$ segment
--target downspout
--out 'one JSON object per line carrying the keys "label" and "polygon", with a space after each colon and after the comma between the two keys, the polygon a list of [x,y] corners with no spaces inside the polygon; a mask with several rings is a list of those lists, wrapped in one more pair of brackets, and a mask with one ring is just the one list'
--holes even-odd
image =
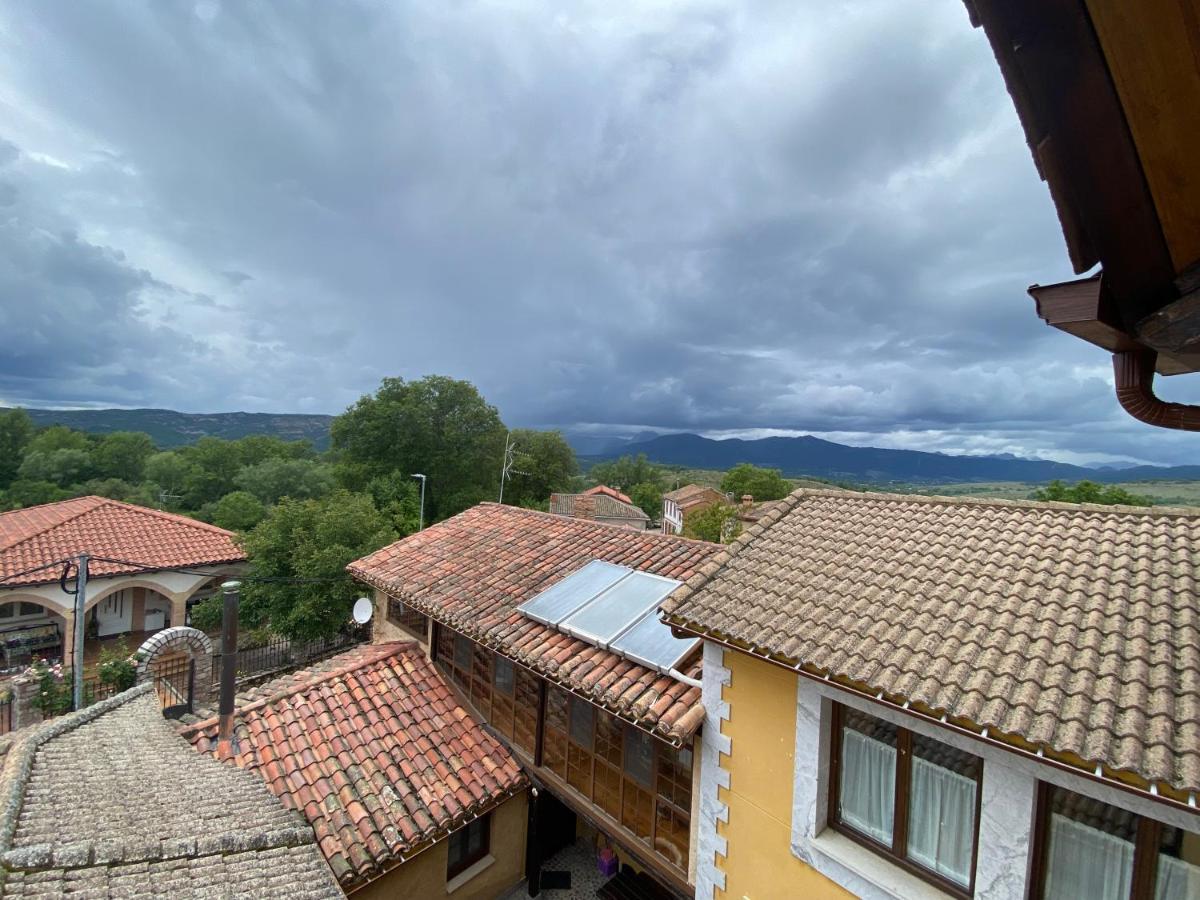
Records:
{"label": "downspout", "polygon": [[1119,403],[1133,418],[1153,426],[1190,431],[1200,431],[1200,406],[1166,402],[1157,398],[1153,392],[1153,385],[1157,355],[1156,351],[1139,349],[1113,353],[1116,395]]}

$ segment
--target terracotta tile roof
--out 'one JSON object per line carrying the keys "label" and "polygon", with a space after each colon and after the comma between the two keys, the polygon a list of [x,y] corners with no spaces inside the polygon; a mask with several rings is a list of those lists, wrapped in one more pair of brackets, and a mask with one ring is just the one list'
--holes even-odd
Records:
{"label": "terracotta tile roof", "polygon": [[[464,709],[417,644],[406,642],[360,647],[311,668],[287,675],[241,696],[235,718],[236,765],[257,773],[287,806],[300,810],[311,824],[325,858],[345,889],[377,876],[527,785],[518,764],[501,743]],[[216,752],[217,720],[213,718],[184,729],[183,734],[202,752]]]}
{"label": "terracotta tile roof", "polygon": [[[93,578],[145,570],[236,562],[246,559],[232,532],[183,516],[142,507],[101,497],[91,496],[0,513],[0,578],[86,552],[92,555],[147,564],[139,568],[95,561],[89,568]],[[56,582],[61,574],[56,568],[1,582],[0,587]]]}
{"label": "terracotta tile roof", "polygon": [[722,550],[720,545],[500,505],[487,502],[400,541],[348,566],[353,575],[579,694],[614,713],[676,743],[689,739],[704,719],[699,690],[531,620],[515,610],[518,605],[593,560],[602,560],[685,581]]}
{"label": "terracotta tile roof", "polygon": [[627,519],[643,523],[649,521],[649,517],[640,507],[605,494],[571,494],[555,493],[550,496],[549,509],[552,514],[592,519],[602,518]]}
{"label": "terracotta tile roof", "polygon": [[674,500],[682,509],[700,503],[707,503],[730,502],[728,497],[722,492],[712,487],[694,484],[689,484],[663,494],[664,499]]}
{"label": "terracotta tile roof", "polygon": [[0,893],[6,897],[98,896],[103,897],[221,897],[334,898],[342,894],[316,846],[312,827],[270,793],[258,778],[195,753],[162,715],[151,684],[145,683],[93,706],[22,731],[5,758],[0,787]]}
{"label": "terracotta tile roof", "polygon": [[605,495],[629,505],[634,505],[630,496],[614,488],[604,485],[597,485],[583,492],[584,495]]}
{"label": "terracotta tile roof", "polygon": [[746,532],[663,604],[667,620],[821,675],[826,674],[896,701],[996,732],[1063,758],[1076,758],[1182,791],[1200,791],[1200,514],[1194,511],[798,490]]}

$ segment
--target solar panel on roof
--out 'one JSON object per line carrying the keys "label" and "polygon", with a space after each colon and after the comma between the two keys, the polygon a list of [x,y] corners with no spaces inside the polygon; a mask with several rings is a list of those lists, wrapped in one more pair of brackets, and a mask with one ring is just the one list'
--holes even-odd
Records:
{"label": "solar panel on roof", "polygon": [[665,673],[678,665],[680,661],[692,651],[699,642],[697,638],[676,638],[669,627],[658,618],[656,609],[652,609],[628,630],[611,643],[609,648],[632,660]]}
{"label": "solar panel on roof", "polygon": [[519,606],[518,610],[533,619],[666,674],[700,643],[697,639],[677,639],[657,617],[657,606],[682,582],[601,561],[592,561]]}
{"label": "solar panel on roof", "polygon": [[643,615],[657,606],[681,582],[638,571],[631,571],[628,576],[603,591],[559,623],[562,630],[606,649],[608,642],[622,633]]}
{"label": "solar panel on roof", "polygon": [[601,561],[592,561],[573,573],[519,606],[519,611],[544,624],[555,626],[563,619],[600,593],[633,573],[631,569]]}

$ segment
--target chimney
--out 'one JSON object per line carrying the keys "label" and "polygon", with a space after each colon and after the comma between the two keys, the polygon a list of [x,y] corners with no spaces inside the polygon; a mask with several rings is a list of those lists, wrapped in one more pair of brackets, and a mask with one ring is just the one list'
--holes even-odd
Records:
{"label": "chimney", "polygon": [[217,757],[223,760],[232,755],[232,739],[234,704],[236,685],[238,631],[238,614],[240,581],[228,581],[223,584],[222,653],[218,711],[219,715]]}
{"label": "chimney", "polygon": [[744,494],[741,498],[741,503],[743,511],[747,511],[753,507],[753,496],[749,494]]}

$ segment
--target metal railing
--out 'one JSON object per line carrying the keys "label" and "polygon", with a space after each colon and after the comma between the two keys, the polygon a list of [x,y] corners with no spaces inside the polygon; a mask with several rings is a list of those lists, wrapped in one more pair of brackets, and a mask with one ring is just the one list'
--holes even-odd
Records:
{"label": "metal railing", "polygon": [[[371,623],[366,624],[349,626],[334,635],[307,641],[297,641],[281,636],[274,636],[262,645],[239,650],[237,654],[237,681],[241,681],[271,673],[298,668],[371,640]],[[211,680],[214,685],[219,684],[222,653],[214,652],[212,660]]]}

